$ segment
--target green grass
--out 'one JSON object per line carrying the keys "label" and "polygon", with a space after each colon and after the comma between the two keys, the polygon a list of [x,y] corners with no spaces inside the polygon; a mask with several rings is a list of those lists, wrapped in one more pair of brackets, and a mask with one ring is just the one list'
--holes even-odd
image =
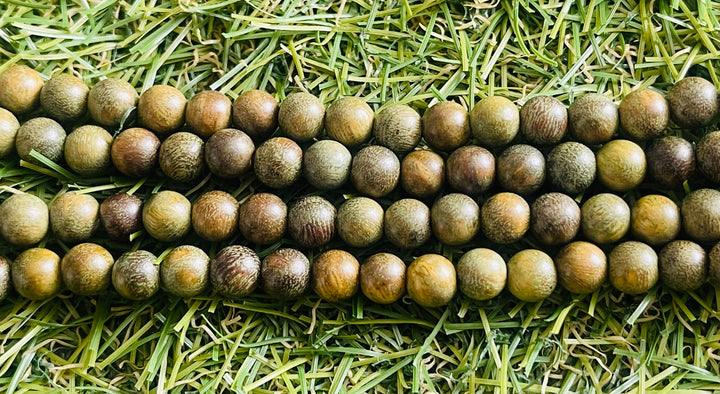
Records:
{"label": "green grass", "polygon": [[[720,391],[720,293],[708,285],[694,293],[678,294],[659,287],[640,297],[623,296],[607,287],[589,296],[573,296],[559,289],[543,303],[520,303],[506,292],[492,301],[474,302],[459,296],[446,308],[427,310],[407,300],[383,308],[361,297],[339,304],[320,303],[315,295],[286,305],[259,293],[236,303],[206,296],[187,301],[160,294],[145,302],[130,303],[111,293],[95,298],[74,297],[67,292],[47,302],[30,302],[15,295],[0,303],[0,393],[160,392],[296,392],[444,392],[609,392],[695,393]],[[362,95],[376,110],[391,102],[408,103],[421,111],[438,100],[452,99],[470,106],[490,94],[504,95],[521,105],[534,95],[551,94],[568,103],[585,92],[603,92],[618,100],[632,88],[651,86],[663,90],[685,75],[701,75],[720,85],[718,2],[672,0],[658,1],[451,1],[249,1],[57,1],[50,5],[40,1],[6,0],[0,3],[0,72],[14,63],[28,64],[47,76],[59,71],[73,71],[91,85],[104,75],[124,78],[141,90],[159,82],[178,86],[188,97],[200,89],[215,88],[233,98],[247,89],[258,88],[274,92],[279,99],[302,87],[329,102],[342,95]],[[83,180],[57,166],[37,166],[14,159],[0,161],[0,185],[30,191],[49,201],[61,191],[80,189],[101,198],[129,188],[142,198],[163,187],[189,192],[191,201],[207,189],[219,188],[244,198],[258,186],[252,179],[228,182],[211,179],[200,187],[172,184],[156,176],[140,182],[120,177]],[[142,233],[129,245],[96,239],[115,253],[131,248],[147,248],[158,254],[175,245],[159,245]],[[421,250],[398,253],[406,261],[424,252],[438,252],[455,259],[469,247],[447,248],[433,243]],[[384,242],[365,251],[353,250],[360,258],[391,247]],[[525,241],[501,250],[504,257],[532,245]],[[187,240],[213,254],[221,247],[191,238]],[[303,187],[282,194],[286,201],[312,190]],[[42,243],[62,253],[67,247],[50,237]],[[19,250],[0,243],[0,254],[13,258]],[[344,199],[340,192],[328,195],[336,203]],[[668,191],[677,202],[684,191]],[[380,202],[386,208],[397,193]],[[694,141],[702,130],[684,136]],[[265,256],[278,245],[257,252]]]}

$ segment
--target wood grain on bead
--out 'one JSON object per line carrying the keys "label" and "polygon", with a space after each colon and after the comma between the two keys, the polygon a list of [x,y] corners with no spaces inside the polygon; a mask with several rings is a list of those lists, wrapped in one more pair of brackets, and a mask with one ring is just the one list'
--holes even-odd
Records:
{"label": "wood grain on bead", "polygon": [[376,145],[372,145],[362,149],[354,156],[352,160],[350,176],[353,184],[360,193],[374,197],[381,197],[390,193],[396,186],[399,180],[400,174],[400,162],[396,155],[390,149]]}
{"label": "wood grain on bead", "polygon": [[190,129],[202,138],[207,138],[217,131],[230,127],[232,108],[232,102],[222,93],[215,91],[205,90],[195,95],[187,102],[185,112],[185,120]]}
{"label": "wood grain on bead", "polygon": [[398,257],[389,253],[377,253],[367,258],[362,264],[360,268],[360,286],[363,293],[367,298],[376,303],[381,304],[390,304],[400,299],[405,294],[406,268],[405,263]]}
{"label": "wood grain on bead", "polygon": [[17,132],[21,125],[13,113],[3,108],[0,108],[0,159],[15,151],[15,143]]}
{"label": "wood grain on bead", "polygon": [[394,104],[385,108],[375,116],[373,130],[373,134],[377,143],[390,149],[395,152],[406,152],[415,148],[421,140],[421,117],[414,109],[409,106],[402,104]]}
{"label": "wood grain on bead", "polygon": [[32,248],[24,251],[13,261],[10,271],[14,288],[21,296],[30,300],[41,300],[49,298],[61,291],[62,281],[60,267],[60,257],[54,252],[48,249],[42,248]]}
{"label": "wood grain on bead", "polygon": [[526,201],[520,196],[514,193],[507,192],[503,192],[494,195],[483,204],[481,211],[481,218],[483,234],[492,241],[497,243],[506,244],[518,241],[528,231],[530,223],[530,207]]}
{"label": "wood grain on bead", "polygon": [[387,208],[384,217],[384,223],[383,228],[385,236],[392,244],[400,248],[407,249],[414,249],[420,247],[428,241],[432,233],[431,226],[431,218],[430,209],[422,202],[418,200],[409,198],[396,201]]}
{"label": "wood grain on bead", "polygon": [[111,147],[111,159],[116,169],[125,175],[134,178],[141,178],[150,175],[154,170],[158,163],[158,154],[161,144],[157,136],[147,129],[135,127],[125,130],[118,135],[114,140]]}
{"label": "wood grain on bead", "polygon": [[457,103],[448,101],[438,103],[427,109],[422,118],[422,135],[429,146],[435,149],[443,151],[452,151],[464,145],[468,140],[470,136],[470,122],[467,110],[461,105]]}
{"label": "wood grain on bead", "polygon": [[558,145],[551,150],[547,157],[548,178],[550,183],[559,190],[570,195],[575,195],[584,191],[592,184],[595,179],[597,168],[595,154],[586,146],[580,143],[569,141]]}
{"label": "wood grain on bead", "polygon": [[700,77],[686,77],[675,83],[667,92],[667,99],[669,106],[671,119],[680,127],[688,129],[693,129],[703,127],[711,123],[716,117],[720,109],[718,101],[718,91],[712,82]]}
{"label": "wood grain on bead", "polygon": [[625,293],[632,295],[642,294],[648,292],[657,282],[659,278],[658,257],[654,250],[649,246],[643,243],[635,241],[628,241],[616,246],[611,252],[608,257],[609,265],[609,277],[610,281],[615,288]]}
{"label": "wood grain on bead", "polygon": [[623,129],[632,139],[639,140],[644,140],[661,135],[666,129],[669,119],[669,108],[667,100],[660,93],[647,89],[643,89],[634,91],[625,96],[621,102],[619,108],[620,121]]}
{"label": "wood grain on bead", "polygon": [[597,153],[596,158],[598,179],[610,190],[621,192],[628,191],[636,187],[644,180],[647,166],[645,153],[642,148],[633,142],[626,140],[619,139],[613,140],[604,145]]}
{"label": "wood grain on bead", "polygon": [[112,273],[112,282],[115,289],[121,296],[129,300],[138,301],[147,299],[154,295],[160,289],[160,280],[159,269],[155,262],[157,257],[148,251],[142,250],[138,250],[125,253],[118,258],[113,266]]}
{"label": "wood grain on bead", "polygon": [[325,109],[323,102],[312,94],[304,92],[295,92],[288,95],[280,104],[278,114],[278,124],[281,130],[290,138],[296,141],[309,141],[318,136],[324,127]]}
{"label": "wood grain on bead", "polygon": [[345,300],[351,298],[357,291],[359,287],[359,273],[360,267],[358,262],[353,255],[345,251],[339,250],[328,250],[317,257],[312,265],[312,274],[313,288],[317,295],[327,302],[336,302]]}
{"label": "wood grain on bead", "polygon": [[297,200],[289,209],[287,223],[288,231],[291,238],[304,247],[318,247],[326,244],[331,240],[335,233],[336,208],[329,201],[322,197],[318,196],[305,196]]}
{"label": "wood grain on bead", "polygon": [[343,203],[337,211],[336,224],[338,234],[343,241],[353,247],[366,247],[375,243],[380,240],[383,234],[383,226],[384,212],[382,207],[375,200],[365,197],[355,197],[349,199]]}
{"label": "wood grain on bead", "polygon": [[495,96],[490,96],[477,103],[470,112],[470,122],[473,135],[477,138],[481,145],[491,147],[498,147],[506,145],[512,141],[519,132],[520,122],[520,118],[519,111],[514,103],[505,97]]}
{"label": "wood grain on bead", "polygon": [[268,193],[258,193],[252,195],[243,203],[239,207],[238,220],[238,227],[244,237],[250,242],[261,245],[265,245],[274,243],[282,239],[286,231],[287,225],[287,206],[278,196]]}
{"label": "wood grain on bead", "polygon": [[111,238],[124,241],[130,241],[130,235],[143,229],[142,218],[142,200],[136,196],[121,192],[105,199],[100,205],[100,216],[101,222],[105,230]]}
{"label": "wood grain on bead", "polygon": [[252,158],[255,150],[255,146],[251,138],[245,133],[236,129],[223,129],[214,133],[206,142],[204,146],[204,152],[205,162],[212,174],[224,178],[238,178],[247,173],[252,169]]}
{"label": "wood grain on bead", "polygon": [[496,162],[496,175],[498,182],[503,189],[519,194],[524,195],[531,194],[540,188],[545,181],[546,165],[544,156],[539,150],[529,145],[523,144],[519,144],[508,147],[499,157]]}
{"label": "wood grain on bead", "polygon": [[74,192],[68,192],[61,195],[54,200],[50,206],[50,222],[53,232],[57,238],[65,242],[76,243],[87,239],[92,236],[99,226],[100,221],[99,216],[99,210],[100,204],[95,198],[88,194],[78,194]]}
{"label": "wood grain on bead", "polygon": [[459,290],[468,297],[477,300],[485,300],[493,298],[499,295],[506,285],[507,277],[507,268],[504,259],[497,253],[491,249],[481,248],[475,248],[463,254],[456,266]]}
{"label": "wood grain on bead", "polygon": [[687,234],[692,239],[703,242],[714,242],[720,240],[720,191],[708,188],[696,190],[690,193],[683,199],[681,207],[681,215],[683,228]]}
{"label": "wood grain on bead", "polygon": [[573,102],[568,109],[568,117],[569,121],[568,126],[570,132],[575,139],[584,144],[593,145],[605,143],[610,140],[617,131],[619,126],[619,118],[618,109],[611,99],[603,95],[596,93],[590,93],[582,96]]}
{"label": "wood grain on bead", "polygon": [[233,105],[232,112],[235,126],[246,133],[252,138],[256,140],[263,140],[268,138],[275,130],[278,124],[278,114],[279,108],[277,100],[267,92],[260,90],[249,90],[238,96]]}
{"label": "wood grain on bead", "polygon": [[443,243],[447,245],[460,245],[468,242],[477,234],[480,225],[479,221],[480,210],[478,204],[471,198],[464,194],[456,193],[452,193],[442,197],[435,202],[431,210],[431,225],[433,234]]}
{"label": "wood grain on bead", "polygon": [[113,78],[108,78],[99,82],[91,88],[88,97],[88,109],[90,114],[94,120],[104,126],[111,127],[119,126],[128,112],[137,106],[139,95],[133,86],[124,80]]}
{"label": "wood grain on bead", "polygon": [[272,188],[283,188],[288,187],[297,181],[301,175],[303,151],[294,141],[284,137],[276,137],[263,142],[256,150],[254,156],[254,170],[257,177],[262,183]]}
{"label": "wood grain on bead", "polygon": [[350,152],[345,146],[338,142],[333,140],[322,140],[314,143],[304,152],[302,166],[305,179],[313,186],[321,190],[327,190],[336,189],[344,185],[347,181],[350,175],[352,156]]}
{"label": "wood grain on bead", "polygon": [[110,252],[101,246],[93,243],[82,243],[71,248],[61,260],[61,273],[64,285],[74,294],[86,296],[97,295],[109,289],[111,284],[112,268],[114,264],[114,260]]}
{"label": "wood grain on bead", "polygon": [[599,289],[606,280],[607,272],[607,260],[603,251],[599,247],[589,242],[581,241],[577,241],[569,244],[562,248],[558,253],[555,260],[559,281],[564,288],[572,293],[579,294],[589,294],[594,292]]}
{"label": "wood grain on bead", "polygon": [[537,145],[549,145],[558,143],[564,136],[566,132],[568,119],[567,110],[563,103],[554,97],[546,96],[537,96],[530,99],[520,110],[520,125],[522,133],[526,140],[532,144]]}
{"label": "wood grain on bead", "polygon": [[147,90],[140,96],[138,104],[138,120],[142,126],[160,135],[166,135],[179,130],[185,124],[185,113],[187,100],[182,92],[174,87],[166,85],[154,85]]}
{"label": "wood grain on bead", "polygon": [[651,194],[653,195],[646,195],[637,200],[633,206],[631,212],[631,229],[635,238],[652,245],[659,244],[663,244],[672,241],[678,236],[681,226],[681,222],[680,211],[677,205],[670,199],[661,195]]}
{"label": "wood grain on bead", "polygon": [[167,242],[171,242],[179,240],[189,232],[191,225],[191,203],[182,195],[176,192],[168,190],[164,190],[159,192],[153,196],[144,204],[142,215],[143,224],[147,232],[154,238],[160,241]]}
{"label": "wood grain on bead", "polygon": [[407,269],[406,275],[407,279],[406,289],[410,298],[423,307],[432,308],[443,306],[449,303],[455,295],[457,290],[457,283],[455,267],[448,259],[440,255],[434,254],[427,254],[419,257],[414,260]]}
{"label": "wood grain on bead", "polygon": [[63,157],[63,150],[66,137],[66,132],[60,124],[49,118],[40,117],[31,119],[21,125],[17,132],[16,137],[15,144],[17,152],[21,159],[35,164],[42,165],[39,161],[31,156],[30,152],[34,150],[52,161],[57,163],[61,161]]}
{"label": "wood grain on bead", "polygon": [[260,260],[253,250],[244,246],[234,245],[223,248],[210,263],[210,282],[212,287],[217,293],[223,297],[233,299],[238,299],[246,296],[253,292],[257,286],[259,281],[261,265]]}
{"label": "wood grain on bead", "polygon": [[203,239],[213,242],[217,242],[225,240],[232,236],[237,227],[238,217],[238,203],[236,199],[228,193],[218,190],[213,190],[202,195],[193,203],[191,215],[193,230]]}
{"label": "wood grain on bead", "polygon": [[49,116],[61,122],[70,121],[78,119],[85,114],[87,110],[89,90],[88,86],[80,79],[70,74],[57,74],[45,83],[41,90],[40,101],[42,108],[47,112]]}
{"label": "wood grain on bead", "polygon": [[630,227],[631,216],[631,212],[629,207],[623,199],[616,195],[608,193],[602,193],[592,197],[585,202],[581,209],[581,227],[584,235],[592,242],[602,244],[615,242],[621,239],[628,231]]}
{"label": "wood grain on bead", "polygon": [[0,206],[0,232],[5,239],[12,244],[25,246],[35,244],[41,241],[47,233],[49,226],[49,212],[48,207],[42,199],[30,194],[23,193],[13,195],[6,199]]}
{"label": "wood grain on bead", "polygon": [[491,186],[495,178],[495,158],[487,149],[478,146],[470,145],[458,148],[449,156],[446,163],[447,181],[449,186],[462,193],[476,196],[488,190]]}
{"label": "wood grain on bead", "polygon": [[161,169],[165,175],[174,180],[182,182],[190,182],[201,176],[205,168],[204,155],[204,143],[202,139],[195,135],[187,132],[180,132],[170,135],[161,145],[158,154],[158,161]]}
{"label": "wood grain on bead", "polygon": [[374,117],[374,113],[372,109],[364,100],[356,97],[345,97],[337,100],[329,106],[326,112],[325,123],[325,128],[328,136],[348,147],[354,146],[366,141],[371,135]]}
{"label": "wood grain on bead", "polygon": [[67,136],[64,145],[64,154],[66,163],[73,171],[82,176],[89,177],[104,175],[109,172],[111,164],[111,146],[113,142],[113,138],[106,130],[101,127],[90,125],[85,125],[76,129]]}
{"label": "wood grain on bead", "polygon": [[163,260],[160,266],[160,273],[161,285],[164,289],[172,294],[185,298],[194,297],[201,294],[208,286],[209,281],[208,274],[210,262],[209,258],[203,250],[194,246],[188,245],[183,245],[173,249]]}
{"label": "wood grain on bead", "polygon": [[43,80],[38,72],[24,65],[13,65],[0,74],[0,106],[16,114],[21,114],[29,112],[36,108],[40,101],[41,90],[44,84]]}
{"label": "wood grain on bead", "polygon": [[580,228],[581,216],[581,210],[577,203],[570,197],[561,193],[548,193],[540,196],[532,204],[531,209],[530,230],[535,239],[546,245],[556,245],[565,244],[571,241],[577,234]]}
{"label": "wood grain on bead", "polygon": [[267,294],[276,299],[283,300],[288,300],[295,299],[303,295],[309,287],[310,281],[310,263],[307,257],[301,252],[295,249],[287,248],[283,248],[275,251],[267,256],[262,260],[261,271],[261,276],[262,287]]}
{"label": "wood grain on bead", "polygon": [[401,163],[400,182],[401,187],[410,195],[419,198],[429,198],[437,194],[445,183],[445,164],[443,158],[437,153],[427,150],[419,150],[408,153],[403,159]]}
{"label": "wood grain on bead", "polygon": [[695,291],[703,285],[708,278],[708,266],[706,253],[704,248],[694,242],[685,240],[674,240],[663,247],[658,256],[660,277],[663,284],[673,290],[681,292]]}

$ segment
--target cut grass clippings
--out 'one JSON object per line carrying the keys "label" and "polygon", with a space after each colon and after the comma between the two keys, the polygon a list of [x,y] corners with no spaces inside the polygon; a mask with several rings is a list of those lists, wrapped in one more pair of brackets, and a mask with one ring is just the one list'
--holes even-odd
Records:
{"label": "cut grass clippings", "polygon": [[[575,392],[712,392],[720,390],[720,294],[708,285],[693,293],[682,294],[658,287],[645,296],[629,297],[606,287],[594,294],[577,297],[559,289],[545,301],[530,304],[519,302],[506,291],[491,301],[477,302],[458,296],[447,308],[424,309],[407,299],[389,306],[377,306],[359,295],[347,303],[322,303],[313,295],[293,303],[279,303],[260,293],[235,302],[207,296],[182,301],[163,292],[144,302],[129,302],[112,293],[90,298],[64,293],[46,302],[28,301],[14,294],[0,304],[0,392],[210,393],[221,392],[290,393],[485,392],[566,393]],[[603,92],[617,101],[632,88],[652,86],[662,91],[684,76],[700,75],[719,85],[720,3],[700,1],[451,1],[366,1],[359,0],[167,1],[6,0],[0,3],[0,72],[17,62],[29,65],[47,77],[56,72],[73,72],[91,85],[106,76],[123,78],[142,91],[154,84],[171,84],[189,96],[202,89],[217,89],[233,99],[246,89],[270,90],[280,101],[291,91],[307,90],[328,103],[343,95],[363,96],[375,110],[394,102],[409,104],[420,111],[440,100],[456,100],[470,108],[487,95],[504,95],[520,105],[536,94],[552,95],[568,103],[585,92]],[[186,192],[191,200],[210,189],[224,189],[241,200],[259,187],[253,179],[222,181],[211,178],[201,185],[179,185],[155,176],[138,181],[116,176],[85,180],[53,163],[33,164],[15,158],[0,160],[0,201],[12,191],[29,191],[48,202],[62,191],[80,190],[101,199],[120,191],[130,191],[144,199],[161,188]],[[470,245],[448,248],[432,242],[420,250],[398,252],[385,243],[354,252],[360,259],[378,251],[393,251],[406,261],[425,252],[441,253],[456,260]],[[145,248],[159,255],[176,244],[159,245],[141,231],[130,244],[92,238],[116,254],[124,250]],[[190,237],[186,240],[213,255],[223,246]],[[499,250],[505,258],[531,245],[525,241]],[[304,185],[281,195],[287,201],[313,190]],[[68,247],[49,237],[41,244],[62,253]],[[0,242],[0,255],[15,257],[20,250]],[[261,257],[292,241],[287,240],[257,251]],[[332,192],[327,197],[337,204],[346,197]],[[379,202],[386,208],[398,192]],[[677,201],[684,191],[666,191]],[[702,131],[684,136],[695,141]],[[345,247],[338,241],[327,247]],[[227,243],[243,242],[238,236]]]}

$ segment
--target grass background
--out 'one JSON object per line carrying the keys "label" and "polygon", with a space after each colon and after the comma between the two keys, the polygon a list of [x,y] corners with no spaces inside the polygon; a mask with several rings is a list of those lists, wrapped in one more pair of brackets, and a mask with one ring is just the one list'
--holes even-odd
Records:
{"label": "grass background", "polygon": [[[379,392],[658,392],[694,393],[720,391],[720,294],[708,285],[693,293],[681,294],[657,287],[644,297],[628,297],[606,287],[591,296],[573,296],[560,289],[542,303],[520,303],[506,292],[494,300],[476,303],[459,296],[448,307],[428,311],[407,300],[382,308],[358,296],[346,303],[330,304],[311,296],[292,304],[277,303],[261,293],[233,303],[209,296],[186,301],[161,293],[146,302],[128,303],[112,293],[94,298],[75,297],[66,292],[48,301],[31,302],[14,295],[0,304],[0,392],[168,392],[172,393],[257,392]],[[159,83],[176,85],[189,97],[200,89],[217,89],[233,98],[252,87],[273,91],[280,100],[289,92],[305,88],[328,103],[342,95],[361,95],[377,110],[390,102],[408,103],[421,111],[438,100],[451,99],[469,106],[491,94],[507,96],[521,105],[532,95],[551,94],[568,103],[585,92],[604,92],[618,101],[631,89],[650,86],[663,90],[685,75],[701,75],[720,85],[717,71],[720,40],[719,3],[702,1],[434,1],[307,1],[303,0],[178,2],[165,0],[45,1],[3,0],[0,4],[0,72],[15,63],[26,63],[48,77],[56,72],[74,72],[91,85],[107,75],[128,80],[141,91]],[[143,198],[162,187],[182,190],[192,199],[210,188],[224,189],[241,199],[256,190],[253,178],[224,183],[211,178],[198,185],[173,185],[156,176],[139,182],[116,176],[85,181],[58,167],[29,165],[12,158],[0,162],[0,185],[30,191],[49,201],[61,191],[79,189],[101,198],[130,188]],[[159,255],[175,245],[159,245],[141,234],[132,244],[109,243],[100,234],[96,240],[117,253],[130,248],[146,248]],[[438,252],[454,259],[471,247],[445,248],[433,241],[422,250],[397,252],[405,261],[425,252]],[[517,249],[532,247],[532,239],[500,250],[506,259]],[[187,242],[201,246],[212,255],[220,246],[189,238]],[[391,248],[383,242],[369,250],[353,251],[360,257]],[[69,247],[49,237],[43,244],[61,253]],[[281,196],[287,200],[313,190],[302,186]],[[0,243],[0,254],[13,258],[19,251]],[[684,191],[665,191],[678,202]],[[338,192],[329,196],[336,204],[345,197]],[[694,141],[703,130],[683,134]],[[385,208],[399,192],[380,202]],[[279,245],[257,251],[264,256]],[[631,203],[638,191],[623,196]]]}

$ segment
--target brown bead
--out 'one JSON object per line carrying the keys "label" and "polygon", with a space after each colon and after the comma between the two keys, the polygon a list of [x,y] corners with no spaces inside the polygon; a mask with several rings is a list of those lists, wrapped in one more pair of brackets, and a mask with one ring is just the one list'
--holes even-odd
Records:
{"label": "brown bead", "polygon": [[548,193],[540,196],[533,203],[531,209],[531,232],[535,238],[543,244],[548,245],[556,245],[565,244],[571,241],[577,234],[580,228],[581,218],[581,210],[577,203],[570,197],[561,193]]}
{"label": "brown bead", "polygon": [[464,145],[470,137],[470,124],[468,112],[462,105],[454,102],[447,101],[435,104],[426,111],[422,119],[423,136],[428,145],[435,149],[443,151],[452,151]]}
{"label": "brown bead", "polygon": [[75,243],[86,240],[92,236],[99,226],[99,203],[95,198],[88,194],[78,194],[74,192],[68,192],[61,195],[54,200],[50,207],[50,221],[53,232],[59,239],[65,242]]}
{"label": "brown bead", "polygon": [[331,138],[349,147],[357,145],[367,140],[370,136],[372,130],[374,115],[373,111],[367,103],[361,99],[356,97],[345,97],[337,100],[329,106],[326,113],[325,124],[327,135]]}
{"label": "brown bead", "polygon": [[456,293],[457,287],[456,273],[455,268],[451,262],[443,256],[435,254],[427,254],[419,257],[412,262],[407,270],[407,290],[409,297],[422,306],[430,308],[443,306],[450,302]]}
{"label": "brown bead", "polygon": [[4,71],[0,76],[0,106],[16,114],[21,114],[29,112],[36,108],[40,101],[41,90],[44,84],[43,80],[38,72],[24,65],[14,65]]}
{"label": "brown bead", "polygon": [[384,233],[386,238],[393,244],[398,247],[406,249],[413,249],[419,247],[429,240],[431,233],[431,215],[430,210],[422,201],[407,198],[396,201],[386,209],[384,220]]}
{"label": "brown bead", "polygon": [[199,93],[194,96],[187,102],[185,112],[185,120],[192,131],[203,138],[208,138],[215,132],[229,127],[231,118],[232,108],[232,102],[223,94],[219,92],[206,90]]}
{"label": "brown bead", "polygon": [[497,163],[496,176],[500,185],[504,189],[518,194],[525,195],[530,194],[538,190],[544,184],[546,168],[545,160],[541,152],[537,149],[529,145],[521,144],[508,147],[498,158]]}
{"label": "brown bead", "polygon": [[262,245],[271,244],[278,241],[284,236],[287,225],[287,206],[278,196],[268,193],[259,193],[253,195],[240,205],[238,216],[238,227],[244,237],[251,242]]}
{"label": "brown bead", "polygon": [[400,183],[403,189],[409,194],[418,198],[428,198],[437,194],[444,184],[445,178],[445,164],[443,158],[436,153],[426,150],[419,150],[411,152],[404,157],[401,163]]}
{"label": "brown bead", "polygon": [[111,238],[124,241],[129,241],[130,235],[143,229],[142,218],[142,201],[136,196],[125,193],[118,193],[102,201],[100,205],[100,218],[105,230]]}
{"label": "brown bead", "polygon": [[297,181],[301,175],[303,151],[294,141],[284,137],[276,137],[263,142],[256,150],[254,156],[254,170],[257,177],[262,183],[272,188],[283,188],[288,187]]}
{"label": "brown bead", "polygon": [[567,110],[563,103],[554,97],[546,96],[535,96],[526,102],[520,111],[520,125],[522,133],[526,140],[534,145],[550,145],[558,143],[564,137],[567,128],[568,116]]}
{"label": "brown bead", "polygon": [[64,285],[75,294],[87,296],[100,294],[110,288],[111,280],[112,268],[114,264],[114,260],[111,254],[104,248],[99,245],[92,243],[84,243],[75,246],[68,251],[62,259],[61,264],[61,272]]}
{"label": "brown bead", "polygon": [[318,247],[326,244],[331,240],[335,233],[335,229],[336,209],[329,201],[319,196],[305,196],[296,201],[290,208],[288,212],[288,230],[289,234],[296,242],[305,247]]}
{"label": "brown bead", "polygon": [[470,195],[476,196],[488,190],[494,181],[495,175],[495,158],[489,151],[482,147],[470,145],[458,148],[447,158],[447,176],[448,184],[457,191]]}
{"label": "brown bead", "polygon": [[437,200],[432,207],[431,212],[431,224],[433,234],[443,243],[447,245],[460,245],[469,242],[477,233],[479,229],[479,208],[477,203],[473,199],[466,195],[458,193],[453,193],[444,196]]}
{"label": "brown bead", "polygon": [[148,130],[141,128],[131,128],[122,132],[115,138],[111,147],[111,156],[113,164],[120,172],[127,176],[134,178],[140,178],[150,175],[154,170],[157,165],[158,159],[158,152],[161,144],[157,136]]}
{"label": "brown bead", "polygon": [[526,201],[520,196],[516,194],[508,192],[502,192],[494,195],[483,204],[481,211],[481,217],[483,233],[490,240],[497,243],[506,244],[516,242],[528,231],[530,222],[530,208]]}
{"label": "brown bead", "polygon": [[399,180],[400,172],[400,162],[396,155],[390,149],[376,145],[372,145],[362,149],[353,157],[350,176],[353,184],[360,193],[373,197],[381,197],[390,193],[396,186]]}
{"label": "brown bead", "polygon": [[377,143],[390,149],[395,152],[406,152],[415,148],[421,140],[421,119],[419,114],[412,108],[406,105],[400,104],[394,104],[385,108],[376,115],[373,128],[373,134]]}
{"label": "brown bead", "polygon": [[161,135],[166,135],[177,131],[185,124],[185,113],[187,101],[185,97],[181,91],[174,87],[166,85],[154,85],[144,92],[140,97],[138,104],[138,116],[140,124],[150,130]]}
{"label": "brown bead", "polygon": [[31,300],[43,300],[51,297],[60,291],[62,283],[60,267],[60,258],[56,253],[48,249],[42,248],[31,248],[21,253],[13,262],[11,268],[12,282],[17,292],[22,296]]}
{"label": "brown bead", "polygon": [[648,89],[634,91],[624,97],[619,107],[620,120],[622,127],[631,138],[637,140],[644,140],[661,135],[666,129],[669,119],[669,108],[667,100],[659,93]]}
{"label": "brown bead", "polygon": [[224,129],[216,132],[206,141],[204,151],[205,161],[210,171],[215,175],[224,178],[237,178],[247,173],[252,167],[252,158],[255,150],[255,146],[252,140],[248,135],[241,131],[236,129]]}
{"label": "brown bead", "polygon": [[609,277],[610,281],[615,288],[625,293],[633,295],[646,293],[656,284],[659,278],[658,257],[654,250],[649,246],[643,243],[634,241],[629,241],[616,246],[611,252],[608,257],[609,265]]}
{"label": "brown bead", "polygon": [[388,253],[378,253],[371,256],[364,261],[360,268],[360,283],[363,294],[372,301],[381,304],[390,304],[400,299],[405,292],[406,267],[404,262],[395,255]]}
{"label": "brown bead", "polygon": [[255,140],[265,140],[276,130],[278,123],[278,114],[279,108],[277,100],[267,92],[259,90],[251,90],[243,93],[236,99],[233,105],[233,118],[235,126],[246,133]]}
{"label": "brown bead", "polygon": [[266,293],[272,297],[281,300],[286,300],[295,299],[303,295],[308,289],[310,282],[310,263],[307,257],[302,253],[296,249],[284,248],[275,251],[263,259],[261,269],[261,275],[262,286]]}
{"label": "brown bead", "polygon": [[94,120],[104,126],[111,127],[115,127],[119,126],[125,117],[137,104],[139,99],[139,95],[133,86],[129,83],[123,80],[114,78],[108,78],[99,82],[91,88],[88,97],[88,109],[90,114]]}
{"label": "brown bead", "polygon": [[193,203],[191,217],[194,231],[202,238],[212,242],[216,242],[225,240],[232,236],[237,226],[238,216],[238,202],[233,196],[225,192],[217,190],[213,190],[202,195]]}
{"label": "brown bead", "polygon": [[570,132],[576,140],[584,144],[591,145],[601,144],[609,141],[616,132],[619,126],[619,118],[618,109],[611,99],[603,95],[595,93],[590,93],[582,96],[573,102],[570,106],[568,111],[569,123],[568,125]]}
{"label": "brown bead", "polygon": [[349,253],[341,250],[330,250],[323,253],[316,258],[312,266],[313,276],[313,290],[324,300],[330,302],[336,302],[345,300],[350,298],[357,292],[359,285],[359,264],[355,257]]}
{"label": "brown bead", "polygon": [[51,117],[61,122],[79,119],[87,110],[89,90],[88,86],[80,79],[70,74],[58,74],[47,81],[42,88],[40,97],[40,101],[43,108]]}
{"label": "brown bead", "polygon": [[159,165],[164,174],[171,179],[181,182],[191,182],[203,174],[205,168],[204,157],[204,143],[202,139],[195,135],[187,132],[179,132],[173,134],[163,141],[158,152],[158,159]]}
{"label": "brown bead", "polygon": [[237,245],[234,245],[223,248],[210,263],[210,281],[213,289],[221,296],[232,299],[238,299],[246,296],[253,292],[259,283],[261,264],[259,257],[249,248]]}
{"label": "brown bead", "polygon": [[324,124],[325,110],[323,103],[320,99],[309,93],[303,92],[296,92],[288,95],[282,102],[279,107],[278,116],[278,123],[280,127],[288,137],[296,141],[309,141],[318,136],[323,129]]}
{"label": "brown bead", "polygon": [[566,289],[572,293],[579,294],[587,294],[592,293],[599,289],[606,280],[607,272],[607,260],[603,251],[598,247],[591,243],[582,241],[578,241],[569,244],[560,250],[556,257],[555,262],[560,283]]}

